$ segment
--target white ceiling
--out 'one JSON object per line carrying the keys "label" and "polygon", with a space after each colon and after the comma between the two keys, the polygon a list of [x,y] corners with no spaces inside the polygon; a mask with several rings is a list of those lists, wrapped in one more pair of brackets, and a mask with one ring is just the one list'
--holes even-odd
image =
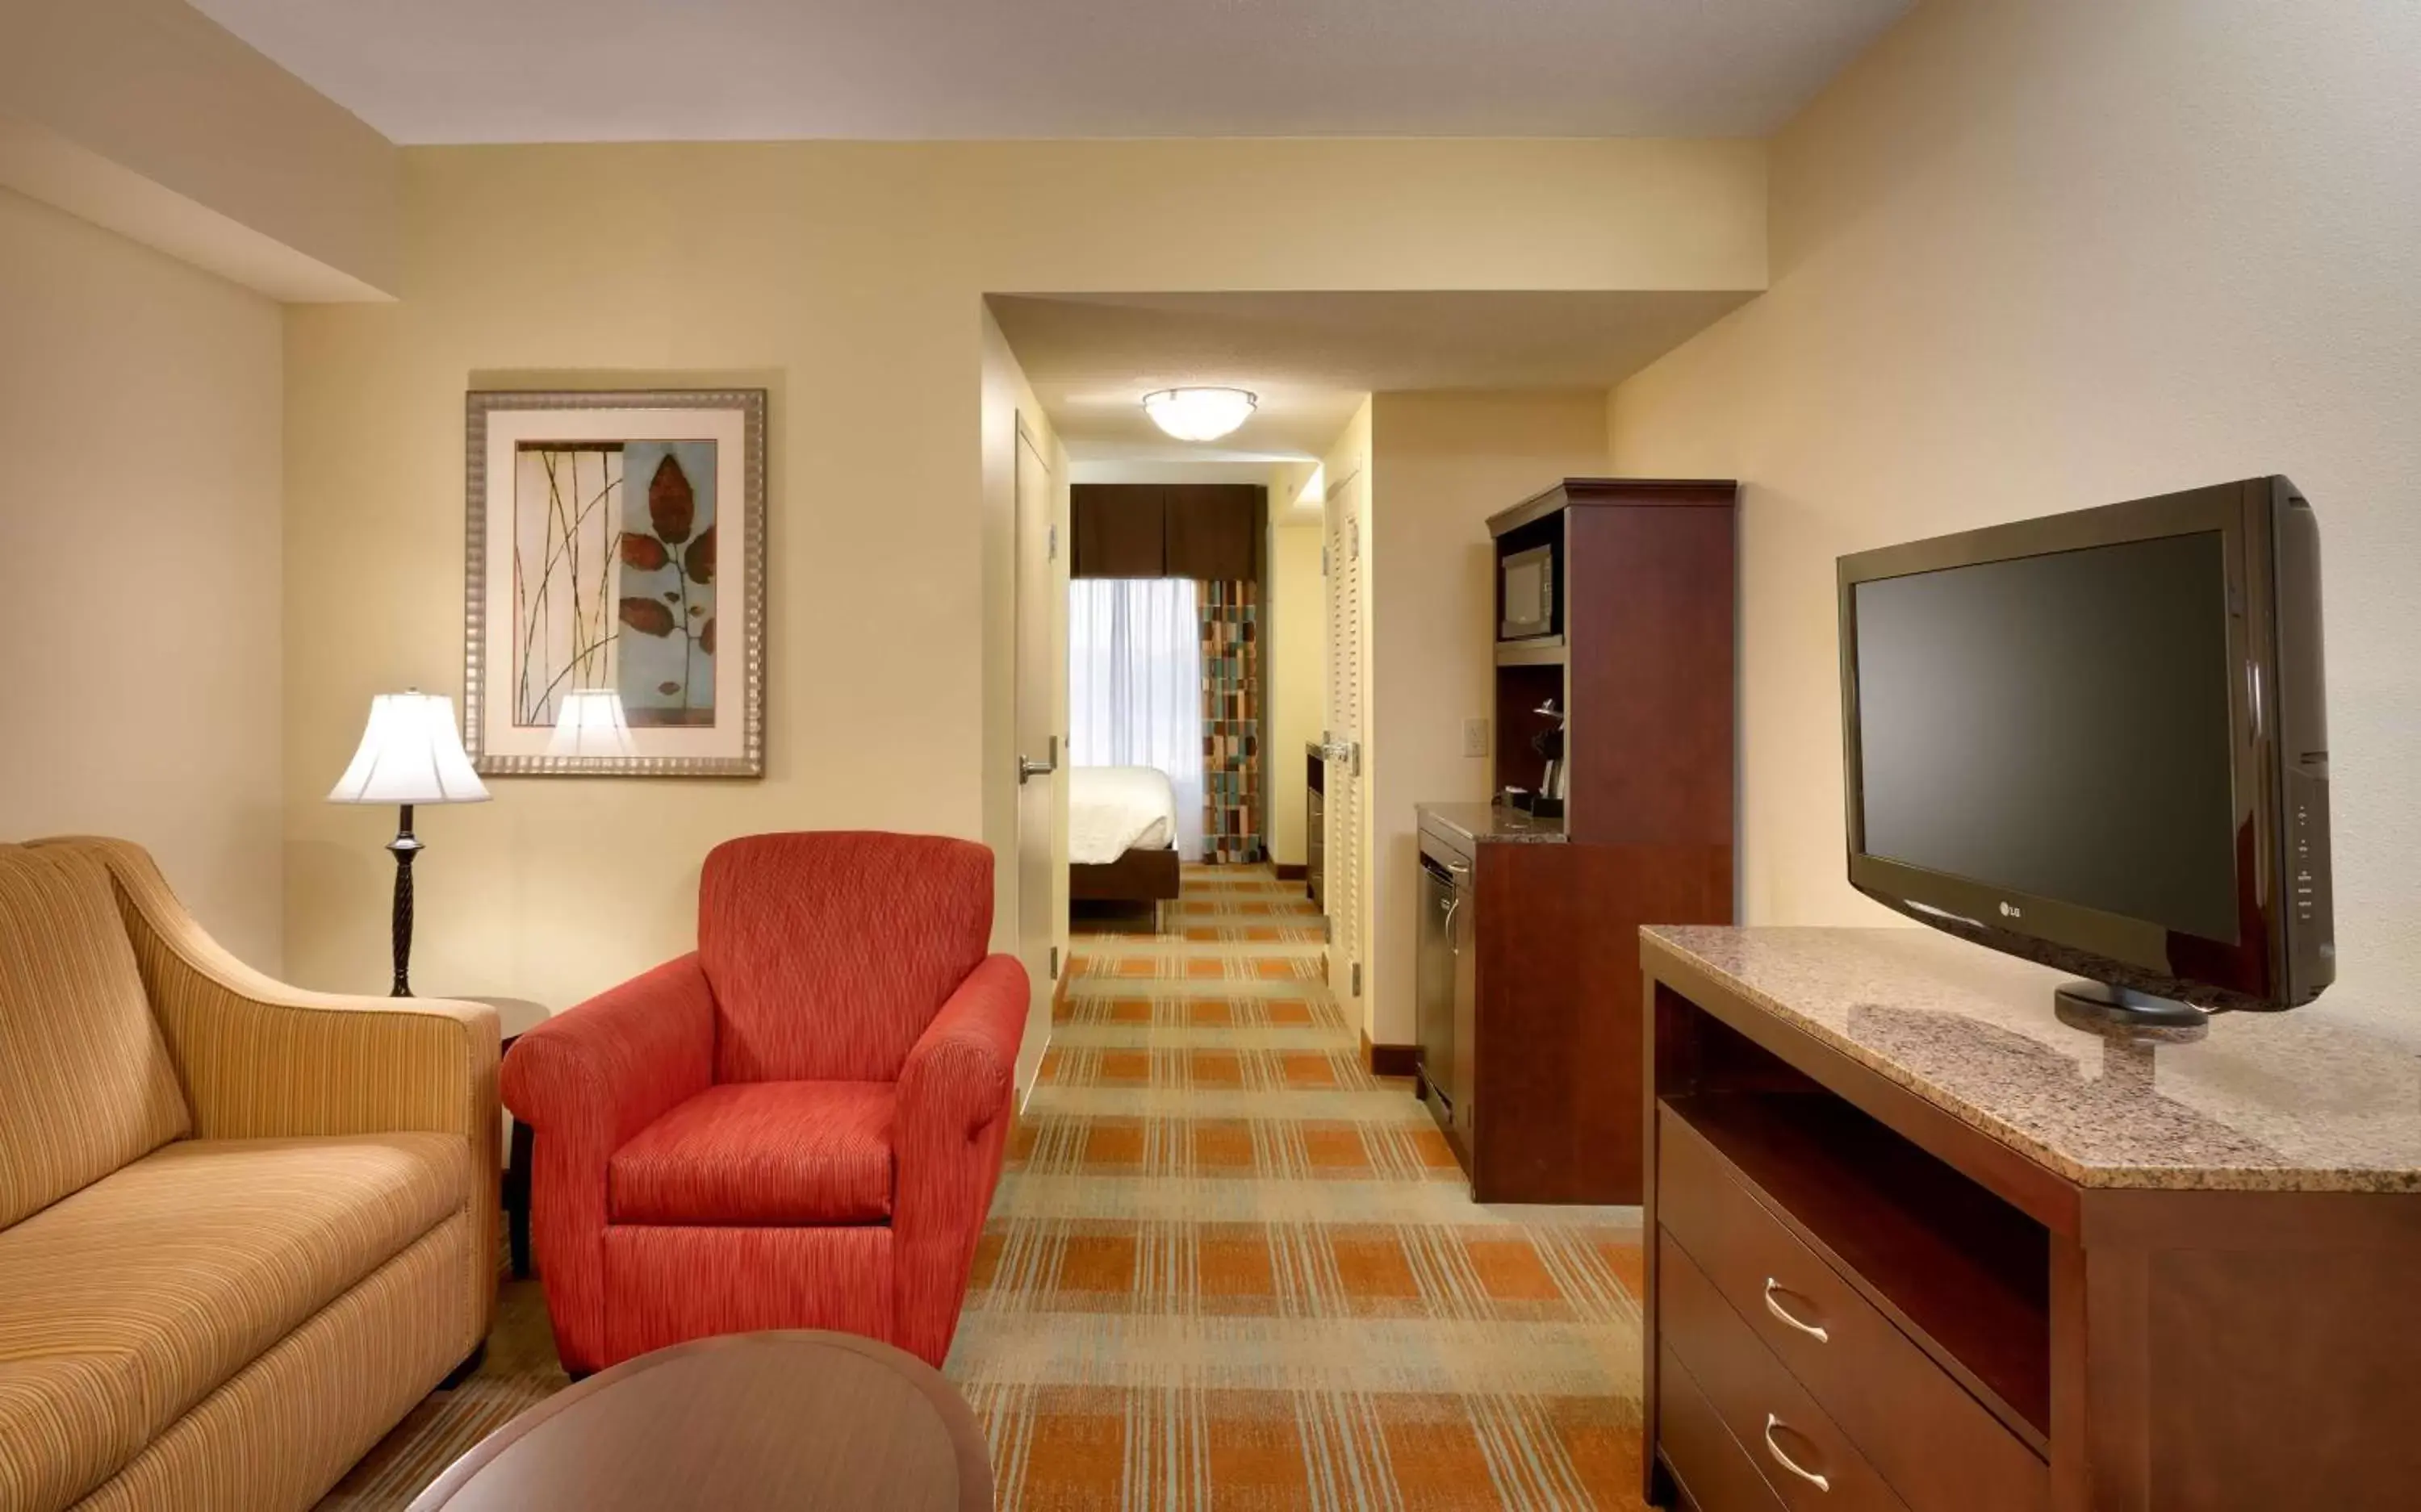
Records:
{"label": "white ceiling", "polygon": [[1771,132],[1912,2],[1908,0],[196,0],[196,8],[396,141],[405,144],[619,140],[1356,135],[1750,136]]}
{"label": "white ceiling", "polygon": [[[995,318],[1073,458],[1097,460],[1265,461],[1322,456],[1367,393],[1405,390],[1610,388],[1751,297],[1748,292],[1339,292],[992,296]],[[1139,408],[1144,393],[1189,383],[1246,387],[1261,398],[1254,417],[1231,437],[1208,444],[1179,443],[1160,433]]]}

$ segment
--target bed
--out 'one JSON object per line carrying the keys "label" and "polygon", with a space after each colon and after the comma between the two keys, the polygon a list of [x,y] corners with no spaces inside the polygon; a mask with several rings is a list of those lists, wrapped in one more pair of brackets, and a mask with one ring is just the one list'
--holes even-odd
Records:
{"label": "bed", "polygon": [[1149,767],[1081,767],[1070,769],[1070,897],[1072,902],[1150,904],[1158,920],[1159,905],[1177,899],[1179,888],[1176,792],[1166,773]]}

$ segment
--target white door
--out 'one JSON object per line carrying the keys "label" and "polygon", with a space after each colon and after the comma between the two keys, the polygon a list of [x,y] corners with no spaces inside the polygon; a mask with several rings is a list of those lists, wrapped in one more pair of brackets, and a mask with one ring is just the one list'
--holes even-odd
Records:
{"label": "white door", "polygon": [[1047,1037],[1055,963],[1056,833],[1062,749],[1057,733],[1058,680],[1066,675],[1063,662],[1054,654],[1056,586],[1054,555],[1054,499],[1051,469],[1021,414],[1017,422],[1015,485],[1016,579],[1015,719],[1019,761],[1017,871],[1019,883],[1018,953],[1030,975],[1035,994],[1018,1066],[1030,1075]]}
{"label": "white door", "polygon": [[1367,881],[1363,786],[1367,626],[1364,604],[1363,480],[1357,472],[1327,490],[1325,500],[1327,598],[1329,616],[1328,728],[1325,734],[1325,911],[1330,920],[1329,975],[1332,990],[1352,1022],[1363,1022],[1364,922]]}

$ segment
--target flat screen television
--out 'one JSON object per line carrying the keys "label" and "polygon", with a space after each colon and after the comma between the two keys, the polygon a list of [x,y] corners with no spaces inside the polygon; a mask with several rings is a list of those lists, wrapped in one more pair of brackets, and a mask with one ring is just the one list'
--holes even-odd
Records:
{"label": "flat screen television", "polygon": [[2081,974],[2055,994],[2065,1021],[2193,1029],[2213,1009],[2286,1009],[2312,1001],[2334,978],[2319,533],[2313,508],[2286,477],[2267,476],[1982,529],[1840,557],[1838,578],[1850,880],[1858,890],[1919,921],[1964,939]]}

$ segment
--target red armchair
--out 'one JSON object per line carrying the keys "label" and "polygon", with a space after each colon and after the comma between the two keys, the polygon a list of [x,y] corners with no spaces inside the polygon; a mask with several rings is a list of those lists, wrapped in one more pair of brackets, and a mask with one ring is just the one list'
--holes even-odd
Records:
{"label": "red armchair", "polygon": [[502,1068],[504,1101],[534,1130],[533,1218],[543,1286],[564,1365],[581,1373],[697,1335],[776,1328],[832,1328],[889,1341],[938,1366],[952,1338],[974,1251],[999,1173],[1012,1102],[1012,1069],[1028,1006],[1028,976],[1011,956],[985,956],[993,905],[989,850],[961,840],[871,834],[773,834],[730,841],[709,854],[700,887],[698,950],[574,1007],[516,1040]]}

